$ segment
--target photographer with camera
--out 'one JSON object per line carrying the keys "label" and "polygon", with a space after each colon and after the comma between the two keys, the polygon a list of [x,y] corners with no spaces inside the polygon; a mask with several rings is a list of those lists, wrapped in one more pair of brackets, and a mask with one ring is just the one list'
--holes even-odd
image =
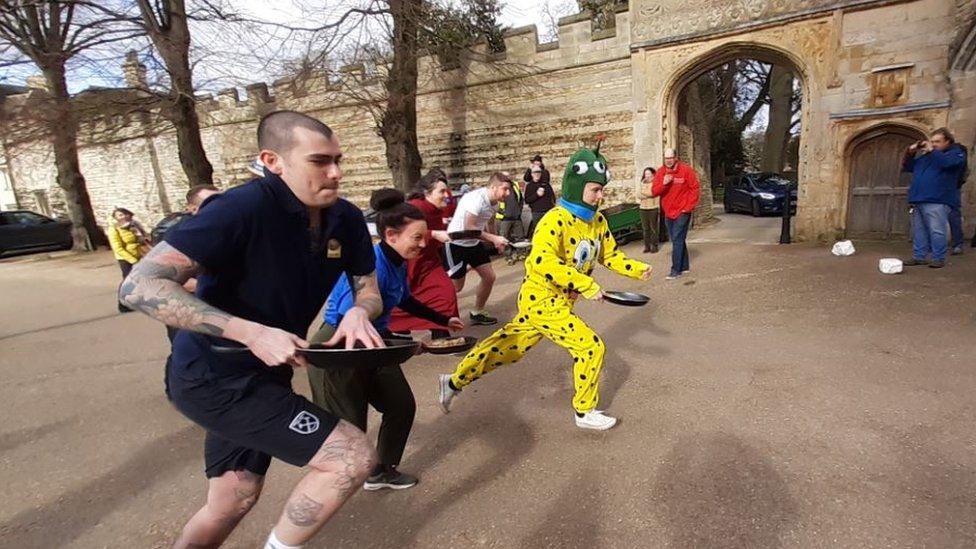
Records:
{"label": "photographer with camera", "polygon": [[903,262],[905,266],[928,265],[932,268],[944,268],[948,247],[948,228],[951,211],[960,207],[960,192],[957,184],[966,166],[966,150],[956,143],[948,129],[940,128],[931,133],[929,140],[916,142],[907,148],[903,161],[903,171],[914,174],[908,193],[908,201],[912,209],[913,258]]}

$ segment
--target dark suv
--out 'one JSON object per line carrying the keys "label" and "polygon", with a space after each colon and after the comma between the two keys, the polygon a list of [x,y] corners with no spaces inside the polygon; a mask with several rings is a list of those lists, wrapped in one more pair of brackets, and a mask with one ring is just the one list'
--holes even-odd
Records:
{"label": "dark suv", "polygon": [[0,254],[10,251],[49,248],[70,249],[73,244],[71,232],[71,222],[64,220],[57,220],[34,212],[22,210],[0,212]]}
{"label": "dark suv", "polygon": [[790,213],[795,215],[797,198],[797,186],[781,174],[765,172],[745,174],[733,177],[726,183],[724,191],[724,208],[726,212],[745,211],[757,217],[766,214],[775,214],[782,215],[784,203],[789,194]]}

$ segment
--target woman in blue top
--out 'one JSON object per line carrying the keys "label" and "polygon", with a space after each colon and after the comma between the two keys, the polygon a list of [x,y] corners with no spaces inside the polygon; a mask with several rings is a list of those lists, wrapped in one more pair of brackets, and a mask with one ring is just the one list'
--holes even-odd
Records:
{"label": "woman in blue top", "polygon": [[[378,367],[307,368],[314,403],[366,431],[368,405],[372,406],[383,415],[377,445],[379,459],[377,467],[363,485],[366,490],[409,488],[417,483],[416,477],[397,471],[413,422],[416,408],[413,393],[399,365]],[[382,241],[374,246],[377,282],[383,301],[383,312],[371,322],[385,338],[393,337],[388,328],[391,313],[395,306],[415,316],[453,330],[464,329],[464,323],[457,317],[450,318],[417,301],[411,295],[407,281],[406,261],[417,257],[425,247],[427,227],[424,214],[416,207],[405,202],[403,193],[394,189],[381,189],[372,194],[369,205],[377,212],[376,227]],[[333,289],[326,306],[323,327],[312,337],[311,342],[329,341],[344,315],[353,305],[355,296],[347,277],[342,277]]]}

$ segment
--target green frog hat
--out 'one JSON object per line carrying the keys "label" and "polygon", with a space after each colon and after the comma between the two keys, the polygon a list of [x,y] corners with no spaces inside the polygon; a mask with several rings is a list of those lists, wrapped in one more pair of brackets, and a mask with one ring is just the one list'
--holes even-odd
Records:
{"label": "green frog hat", "polygon": [[571,156],[567,164],[562,183],[562,189],[560,204],[576,216],[586,221],[590,221],[598,207],[583,202],[582,197],[584,188],[587,183],[597,183],[604,186],[610,182],[610,174],[606,159],[599,151],[602,139],[597,142],[597,146],[593,149],[582,148]]}

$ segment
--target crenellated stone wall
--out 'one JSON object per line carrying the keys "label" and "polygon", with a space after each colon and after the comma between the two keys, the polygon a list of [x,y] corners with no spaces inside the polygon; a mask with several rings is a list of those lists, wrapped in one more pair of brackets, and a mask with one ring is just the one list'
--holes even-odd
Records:
{"label": "crenellated stone wall", "polygon": [[[486,54],[458,69],[444,70],[430,57],[421,58],[418,104],[418,138],[425,166],[445,166],[454,181],[483,182],[494,171],[507,170],[520,177],[533,155],[542,153],[558,188],[565,160],[582,144],[592,145],[598,133],[606,135],[604,147],[616,180],[627,181],[632,177],[632,127],[629,23],[626,11],[617,15],[618,32],[604,32],[593,38],[588,16],[563,18],[557,43],[539,44],[535,26],[514,29],[505,33],[506,52],[488,63]],[[342,86],[323,77],[296,82],[285,81],[247,86],[244,97],[235,88],[198,98],[203,140],[219,186],[225,187],[242,183],[251,177],[245,166],[256,156],[256,124],[263,114],[280,109],[299,110],[321,119],[335,129],[344,149],[344,195],[364,206],[371,190],[390,184],[382,139],[377,136],[372,118],[342,91]],[[173,209],[182,208],[187,182],[178,162],[175,136],[170,130],[148,138],[136,121],[128,120],[129,125],[116,128],[118,137],[109,142],[83,142],[80,149],[81,162],[97,214],[104,220],[115,206],[126,206],[151,223],[164,214],[156,182],[159,180]],[[56,211],[62,211],[50,150],[43,141],[9,144],[20,206],[34,209],[34,190],[46,190]],[[609,190],[613,200],[630,200],[631,185],[619,183]],[[159,159],[158,173],[154,172],[149,153],[150,141]]]}

